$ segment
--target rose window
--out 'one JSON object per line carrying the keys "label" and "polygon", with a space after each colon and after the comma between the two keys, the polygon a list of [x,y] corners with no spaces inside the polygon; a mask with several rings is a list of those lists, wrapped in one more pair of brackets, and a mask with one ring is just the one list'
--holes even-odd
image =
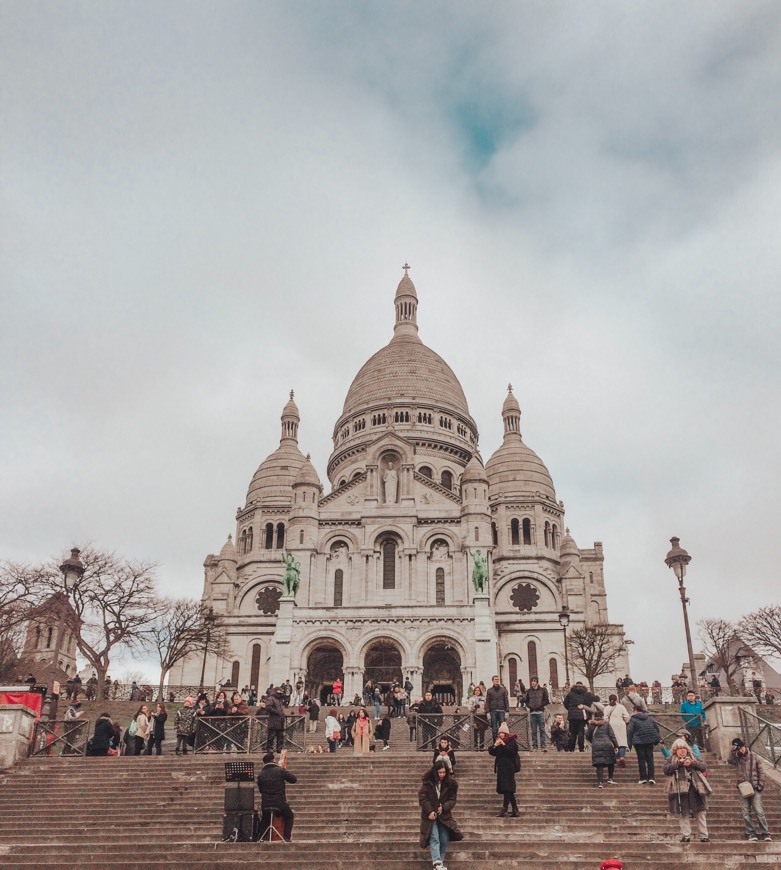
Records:
{"label": "rose window", "polygon": [[517,585],[512,589],[511,596],[511,602],[513,606],[521,612],[533,610],[538,604],[540,597],[539,591],[533,584],[527,583],[522,583]]}

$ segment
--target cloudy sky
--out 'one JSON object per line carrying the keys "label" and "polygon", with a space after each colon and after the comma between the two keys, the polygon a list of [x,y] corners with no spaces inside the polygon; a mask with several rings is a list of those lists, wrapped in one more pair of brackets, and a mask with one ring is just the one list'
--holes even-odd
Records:
{"label": "cloudy sky", "polygon": [[86,542],[159,563],[161,586],[172,593],[200,595],[203,558],[223,545],[256,466],[278,444],[280,411],[292,386],[301,411],[300,443],[324,479],[332,432],[354,373],[392,335],[394,291],[406,259],[418,291],[421,338],[449,362],[464,386],[486,460],[501,442],[501,404],[510,380],[521,405],[523,438],[548,464],[572,534],[581,546],[604,542],[610,615],[627,626],[635,678],[667,680],[686,655],[676,582],[663,561],[674,533],[693,556],[688,577],[692,618],[731,617],[779,599],[773,546],[781,520],[778,498],[781,152],[781,5],[772,2],[258,3],[8,3],[0,8],[0,558],[39,561]]}

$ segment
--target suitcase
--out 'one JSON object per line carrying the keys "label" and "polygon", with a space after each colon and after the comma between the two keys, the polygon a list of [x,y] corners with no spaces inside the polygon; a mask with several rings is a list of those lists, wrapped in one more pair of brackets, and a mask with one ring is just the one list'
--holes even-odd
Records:
{"label": "suitcase", "polygon": [[224,814],[223,827],[223,841],[238,842],[244,842],[255,841],[259,835],[259,819],[257,811],[249,812],[232,812]]}
{"label": "suitcase", "polygon": [[224,801],[224,810],[226,813],[237,812],[250,812],[254,810],[255,783],[238,782],[225,786]]}

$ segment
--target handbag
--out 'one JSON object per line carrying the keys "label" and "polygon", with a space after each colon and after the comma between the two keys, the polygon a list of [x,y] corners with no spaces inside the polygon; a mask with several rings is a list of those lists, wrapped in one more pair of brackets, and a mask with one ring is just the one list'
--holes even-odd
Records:
{"label": "handbag", "polygon": [[741,797],[745,798],[749,798],[754,797],[755,791],[752,785],[749,781],[743,781],[738,783],[738,789]]}
{"label": "handbag", "polygon": [[707,778],[703,777],[699,771],[693,771],[691,775],[691,782],[696,792],[701,796],[706,796],[712,794],[713,790]]}

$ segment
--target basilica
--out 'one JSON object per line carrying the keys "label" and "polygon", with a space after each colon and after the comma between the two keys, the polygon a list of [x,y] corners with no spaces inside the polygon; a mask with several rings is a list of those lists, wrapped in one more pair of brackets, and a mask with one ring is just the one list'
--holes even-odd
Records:
{"label": "basilica", "polygon": [[[226,627],[229,650],[189,658],[170,678],[180,685],[217,682],[264,687],[301,677],[309,693],[325,700],[336,678],[344,683],[344,696],[351,699],[369,679],[382,684],[411,679],[416,697],[429,688],[444,702],[460,703],[470,682],[486,681],[496,672],[508,686],[534,675],[552,687],[563,685],[567,665],[573,680],[580,676],[574,663],[566,661],[560,612],[569,613],[569,632],[586,625],[609,624],[601,542],[581,550],[565,528],[563,502],[557,499],[551,475],[539,456],[523,441],[520,404],[509,387],[502,409],[504,440],[484,464],[478,449],[478,431],[459,380],[445,361],[419,338],[416,289],[406,267],[395,294],[395,319],[391,341],[368,359],[351,382],[335,429],[325,488],[310,459],[299,450],[300,414],[292,393],[282,411],[279,447],[260,463],[248,486],[246,501],[236,514],[236,530],[217,555],[206,556],[203,601]],[[610,685],[629,668],[624,656],[600,682]],[[487,583],[473,582],[474,564],[487,567]]]}

